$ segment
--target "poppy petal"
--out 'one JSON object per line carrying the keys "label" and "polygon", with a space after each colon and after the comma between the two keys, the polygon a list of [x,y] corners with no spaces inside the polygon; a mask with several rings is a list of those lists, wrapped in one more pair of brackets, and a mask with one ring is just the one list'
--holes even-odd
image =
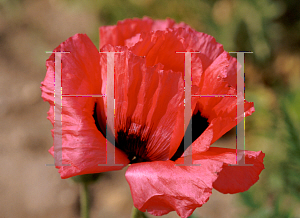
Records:
{"label": "poppy petal", "polygon": [[139,56],[146,56],[147,66],[153,66],[156,64],[160,63],[164,65],[164,70],[172,70],[176,72],[182,72],[183,76],[184,68],[184,54],[179,54],[175,53],[185,51],[182,43],[182,39],[178,37],[174,34],[175,29],[169,29],[165,31],[159,31],[147,33],[142,33],[139,41],[134,46],[130,48],[133,53]]}
{"label": "poppy petal", "polygon": [[[135,36],[138,42],[134,43],[129,42],[130,44],[134,44],[130,49],[133,53],[139,56],[145,56],[147,62],[147,66],[153,66],[160,63],[164,66],[164,70],[171,70],[182,73],[182,78],[184,78],[185,58],[184,54],[181,52],[196,51],[192,48],[186,48],[182,45],[184,40],[180,35],[179,37],[178,31],[182,28],[178,28],[181,26],[185,26],[184,22],[179,24],[175,24],[172,29],[168,29],[164,31],[148,32],[144,32]],[[199,86],[203,70],[201,57],[197,54],[192,54],[191,59],[192,83],[193,86]],[[193,91],[196,89],[192,89],[192,93]]]}
{"label": "poppy petal", "polygon": [[[210,145],[235,126],[241,121],[243,120],[244,114],[237,114],[237,104],[241,104],[244,103],[244,108],[245,116],[251,115],[255,110],[252,102],[237,102],[237,91],[227,80],[230,74],[230,82],[234,84],[232,77],[236,76],[236,72],[232,72],[232,70],[236,70],[232,64],[236,64],[236,59],[234,59],[225,51],[219,55],[209,67],[205,71],[202,75],[202,77],[197,94],[206,95],[205,97],[198,97],[198,102],[196,107],[196,111],[200,110],[202,116],[207,117],[209,124],[209,126],[193,144],[193,152],[199,153],[208,149]],[[215,97],[212,95],[233,95],[233,97]],[[239,99],[243,99],[242,93],[238,93]],[[228,71],[228,66],[231,66],[230,71]]]}
{"label": "poppy petal", "polygon": [[[107,51],[118,51],[123,53],[115,56],[115,91],[116,117],[115,121],[116,125],[116,132],[125,127],[129,117],[131,123],[130,132],[135,131],[136,135],[140,129],[144,127],[150,131],[147,144],[147,157],[151,160],[165,160],[169,159],[169,153],[175,153],[179,145],[174,138],[181,133],[183,138],[183,129],[181,123],[181,118],[183,114],[184,106],[184,86],[181,72],[176,72],[163,70],[163,65],[159,64],[149,67],[146,66],[146,59],[135,55],[130,50],[123,46],[116,46],[106,45],[100,50]],[[106,66],[105,62],[101,65]]]}
{"label": "poppy petal", "polygon": [[[150,138],[149,146],[152,150],[148,155],[153,156],[152,160],[165,160],[169,159],[169,154],[174,154],[176,151],[179,145],[173,138],[181,133],[183,134],[183,128],[180,128],[181,120],[184,110],[184,86],[180,71],[179,73],[171,71],[165,71],[161,70],[158,74],[158,85],[156,90],[151,100],[149,106],[149,110],[147,118],[148,122],[153,124],[152,126],[155,130],[153,133],[153,137]],[[167,153],[162,153],[161,151],[162,147]],[[157,158],[162,156],[162,154],[164,158]],[[143,101],[142,98],[141,96],[140,100]]]}
{"label": "poppy petal", "polygon": [[[214,95],[219,95],[234,94],[234,89],[230,87],[225,79],[227,76],[229,61],[229,55],[227,52],[223,52],[222,54],[218,56],[210,66],[206,69],[202,75],[201,81],[199,86],[199,90],[198,94],[211,96]],[[199,102],[201,106],[203,116],[210,118],[211,112],[214,106],[224,98],[220,97],[200,97]]]}
{"label": "poppy petal", "polygon": [[[145,16],[143,19],[136,18],[132,19],[126,19],[117,23],[117,25],[109,26],[104,26],[100,27],[99,31],[100,35],[100,48],[107,44],[110,44],[114,46],[122,46],[126,45],[126,40],[130,39],[138,34],[144,32],[148,32],[160,30],[164,30],[178,25],[175,25],[175,21],[169,18],[165,20],[153,20]],[[135,44],[134,41],[137,40],[138,42],[138,37],[136,37],[130,41],[131,44]],[[184,24],[180,24],[182,26]]]}
{"label": "poppy petal", "polygon": [[182,163],[182,158],[175,162],[171,161],[159,161],[144,163],[132,164],[127,170],[125,175],[130,187],[135,207],[144,212],[146,211],[154,215],[159,216],[163,215],[175,210],[180,217],[185,218],[191,215],[196,208],[202,206],[209,198],[212,192],[212,184],[217,179],[217,175],[222,168],[223,163],[218,161],[210,160],[195,160],[193,164],[201,164],[201,166],[176,166],[175,163]]}
{"label": "poppy petal", "polygon": [[[202,63],[202,67],[204,71],[216,60],[218,56],[224,53],[223,45],[217,42],[214,37],[201,32],[198,32],[188,26],[184,26],[184,28],[178,28],[175,32],[178,38],[183,38],[182,43],[186,50],[200,51],[201,53],[196,55],[201,58]],[[237,64],[237,60],[231,56],[226,52],[228,56],[229,60],[229,64],[227,77],[225,79],[230,85],[236,89],[237,77],[236,78],[237,72],[236,68]],[[241,65],[239,64],[238,72],[241,68]],[[238,77],[238,79],[242,80],[242,77]]]}
{"label": "poppy petal", "polygon": [[182,42],[186,52],[191,50],[195,51],[199,51],[202,53],[198,54],[202,61],[203,69],[205,70],[220,54],[224,52],[223,46],[219,43],[217,43],[214,37],[201,32],[198,32],[191,28],[187,26],[183,27],[185,28],[178,28],[175,33],[177,37],[182,38]]}
{"label": "poppy petal", "polygon": [[[86,35],[80,34],[71,37],[57,47],[54,51],[67,51],[71,53],[62,55],[61,62],[62,63],[61,72],[62,94],[77,95],[88,95],[91,97],[62,97],[62,109],[61,113],[62,119],[62,146],[55,146],[48,151],[54,156],[54,148],[56,154],[62,154],[62,164],[69,164],[69,166],[55,166],[58,168],[62,178],[66,178],[80,174],[97,173],[106,171],[122,169],[129,161],[121,150],[116,149],[115,156],[118,164],[123,164],[123,166],[97,166],[106,163],[106,146],[113,146],[110,143],[106,145],[106,141],[104,137],[97,128],[93,116],[96,99],[90,96],[94,94],[101,94],[101,78],[99,60],[99,54],[97,49]],[[50,103],[50,109],[48,113],[48,118],[54,126],[54,84],[55,65],[54,54],[52,54],[46,63],[47,67],[47,73],[45,79],[42,83],[42,97]],[[52,135],[59,134],[53,128]]]}
{"label": "poppy petal", "polygon": [[264,168],[263,159],[265,154],[260,151],[259,152],[251,151],[245,151],[245,164],[254,164],[251,166],[235,166],[236,162],[236,149],[231,149],[214,147],[210,147],[206,152],[200,153],[196,155],[193,155],[193,159],[206,159],[219,161],[225,163],[225,164],[217,179],[213,184],[213,187],[220,192],[225,194],[229,193],[232,194],[246,191],[254,184],[259,180],[259,176],[261,172]]}

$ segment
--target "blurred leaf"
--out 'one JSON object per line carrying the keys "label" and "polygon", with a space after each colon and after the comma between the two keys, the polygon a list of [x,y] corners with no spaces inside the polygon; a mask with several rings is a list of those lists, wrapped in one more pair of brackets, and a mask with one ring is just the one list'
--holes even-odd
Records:
{"label": "blurred leaf", "polygon": [[250,190],[245,192],[240,193],[240,195],[242,198],[244,204],[248,207],[252,209],[256,209],[260,207],[261,206],[261,202],[256,201],[254,198],[254,195],[253,194]]}
{"label": "blurred leaf", "polygon": [[288,191],[293,195],[300,201],[300,148],[300,144],[299,131],[295,125],[294,124],[293,119],[289,113],[286,107],[286,101],[281,100],[281,109],[285,123],[287,135],[287,138],[285,139],[287,147],[287,153],[288,157],[286,161],[283,163],[282,168],[282,172],[284,180],[286,184],[285,186]]}
{"label": "blurred leaf", "polygon": [[199,218],[195,215],[193,214],[188,217],[189,218]]}

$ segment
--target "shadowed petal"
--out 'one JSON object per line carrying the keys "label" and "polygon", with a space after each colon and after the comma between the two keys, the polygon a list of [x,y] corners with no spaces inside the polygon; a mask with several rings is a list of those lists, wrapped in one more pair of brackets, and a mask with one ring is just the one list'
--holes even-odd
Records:
{"label": "shadowed petal", "polygon": [[225,194],[229,193],[232,194],[246,191],[254,184],[258,181],[260,173],[264,168],[263,159],[265,154],[260,151],[259,152],[251,151],[245,151],[245,164],[254,164],[251,166],[234,166],[238,160],[236,154],[237,150],[233,149],[222,148],[216,147],[210,147],[207,151],[195,154],[193,154],[193,160],[204,159],[219,161],[224,163],[223,168],[219,174],[217,180],[213,183],[213,187],[217,190]]}
{"label": "shadowed petal", "polygon": [[211,147],[208,151],[211,155],[217,156],[215,158],[210,156],[210,159],[214,159],[216,158],[225,163],[223,170],[219,174],[218,179],[213,183],[213,187],[220,192],[226,194],[228,193],[233,194],[246,191],[259,180],[259,176],[261,172],[264,168],[263,159],[265,154],[260,151],[259,152],[251,151],[245,151],[245,164],[254,164],[251,166],[228,166],[228,164],[236,164],[236,150],[232,149],[220,148],[215,148]]}

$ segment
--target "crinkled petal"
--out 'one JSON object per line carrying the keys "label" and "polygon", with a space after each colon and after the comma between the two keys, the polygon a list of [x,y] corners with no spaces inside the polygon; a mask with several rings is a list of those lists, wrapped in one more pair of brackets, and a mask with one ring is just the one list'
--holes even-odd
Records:
{"label": "crinkled petal", "polygon": [[[115,121],[116,129],[116,133],[122,128],[126,127],[126,123],[130,118],[131,122],[130,132],[137,132],[142,128],[146,127],[150,132],[147,145],[147,157],[151,160],[168,160],[170,152],[174,154],[179,145],[173,138],[179,134],[183,137],[183,129],[181,123],[181,118],[183,114],[184,106],[184,86],[181,72],[176,72],[163,70],[163,65],[159,64],[151,67],[147,67],[145,58],[137,56],[125,47],[121,46],[115,46],[107,45],[102,48],[103,51],[119,51],[124,53],[115,55],[115,103],[116,117]],[[101,66],[106,66],[105,61]]]}
{"label": "crinkled petal", "polygon": [[174,164],[184,164],[184,159],[183,157],[174,162],[168,161],[163,162],[159,161],[148,163],[144,163],[134,164],[129,167],[126,173],[126,178],[129,184],[133,198],[134,204],[139,210],[148,212],[154,215],[164,215],[174,210],[182,217],[187,217],[192,214],[195,208],[202,206],[208,200],[211,193],[211,187],[212,187],[223,193],[236,193],[248,190],[252,185],[258,181],[260,173],[264,169],[263,160],[264,154],[261,152],[245,151],[245,164],[254,164],[251,166],[229,166],[229,164],[236,164],[236,150],[231,149],[211,147],[208,151],[195,154],[193,154],[193,164],[200,164],[200,166],[177,166]]}
{"label": "crinkled petal", "polygon": [[[117,149],[115,153],[116,163],[124,165],[120,166],[98,166],[98,164],[106,164],[106,140],[97,128],[93,116],[96,99],[90,96],[94,94],[101,94],[101,78],[99,60],[99,54],[97,49],[86,35],[81,34],[77,34],[71,37],[57,47],[54,51],[67,51],[71,53],[63,54],[61,61],[62,65],[61,70],[62,94],[77,95],[89,95],[89,97],[62,97],[62,145],[56,145],[49,150],[52,155],[62,154],[62,164],[69,164],[69,166],[62,166],[56,165],[60,173],[62,178],[66,178],[80,174],[97,173],[110,170],[118,170],[123,168],[129,161],[126,157],[123,152]],[[54,54],[52,54],[46,63],[47,67],[47,73],[45,79],[42,83],[42,97],[50,103],[50,109],[48,113],[48,118],[54,126],[54,84],[55,65]],[[60,131],[52,131],[54,136]],[[109,142],[107,146],[112,146]]]}
{"label": "crinkled petal", "polygon": [[[153,66],[157,64],[162,64],[165,70],[171,70],[175,72],[181,72],[182,78],[184,79],[185,58],[185,54],[176,52],[183,52],[187,51],[184,47],[182,43],[183,39],[177,35],[178,28],[173,29],[168,29],[164,31],[159,31],[141,34],[139,42],[129,49],[136,55],[145,57],[147,66]],[[203,72],[202,65],[202,61],[198,54],[192,54],[191,57],[192,87],[191,94],[194,95],[199,89],[201,79]],[[192,111],[195,108],[197,99],[192,97]],[[194,51],[191,49],[187,50],[190,51]]]}
{"label": "crinkled petal", "polygon": [[[165,159],[169,159],[169,153],[174,154],[177,149],[179,144],[172,140],[174,136],[183,132],[182,126],[179,126],[184,109],[184,83],[181,77],[181,73],[174,72],[161,70],[158,74],[158,85],[156,90],[150,102],[146,102],[149,104],[149,110],[147,118],[148,122],[153,124],[152,127],[155,131],[150,139],[149,145],[152,149],[152,152],[148,154],[151,156],[161,156],[157,149],[159,144],[160,145],[168,148],[168,152],[163,154]],[[140,96],[140,100],[143,101],[142,96]],[[155,158],[156,160],[159,158]]]}
{"label": "crinkled petal", "polygon": [[[251,115],[255,110],[252,102],[242,101],[237,102],[237,94],[239,99],[244,99],[241,93],[237,93],[237,91],[227,80],[229,74],[231,83],[234,83],[232,77],[237,75],[237,73],[231,71],[237,69],[232,66],[236,63],[236,59],[232,59],[228,53],[224,51],[223,53],[219,55],[209,67],[205,71],[202,75],[202,77],[197,95],[206,95],[202,97],[197,97],[198,99],[196,110],[201,110],[201,115],[207,118],[209,123],[208,127],[197,140],[193,142],[193,152],[201,152],[207,150],[211,144],[212,144],[223,135],[243,120],[244,114],[237,114],[237,104],[244,104],[245,117]],[[219,95],[233,96],[231,97],[217,97]],[[230,71],[228,71],[228,66],[231,66]]]}
{"label": "crinkled petal", "polygon": [[229,56],[227,52],[223,52],[204,72],[201,80],[198,94],[203,95],[212,96],[212,97],[200,97],[199,99],[199,103],[201,106],[201,111],[202,115],[206,117],[210,117],[212,111],[214,106],[224,98],[220,97],[213,97],[214,95],[226,95],[231,94],[231,95],[235,94],[233,88],[230,89],[230,87],[228,83],[225,79],[227,76],[229,62],[228,61]]}
{"label": "crinkled petal", "polygon": [[[181,28],[177,28],[173,29],[168,29],[164,31],[149,32],[145,33],[139,35],[139,41],[129,49],[137,55],[141,56],[145,56],[147,62],[147,66],[152,66],[159,63],[163,64],[165,70],[171,70],[182,73],[182,77],[184,78],[185,59],[185,54],[177,52],[189,52],[198,51],[193,48],[186,48],[183,43],[184,39],[180,36],[178,36],[178,33]],[[202,64],[202,60],[200,54],[192,54],[191,57],[192,86],[196,86],[195,85],[199,86],[203,70]]]}
{"label": "crinkled petal", "polygon": [[114,46],[121,46],[128,45],[128,41],[126,44],[126,40],[133,38],[130,42],[132,44],[136,44],[133,42],[138,42],[138,38],[137,34],[144,32],[148,32],[160,30],[166,30],[164,29],[180,26],[185,26],[183,23],[179,24],[175,24],[175,21],[169,18],[165,20],[153,20],[145,16],[143,19],[136,18],[132,19],[126,19],[117,23],[117,25],[100,27],[99,31],[100,33],[100,48],[107,44],[110,44]]}
{"label": "crinkled petal", "polygon": [[[193,56],[201,59],[201,62],[196,62],[201,68],[196,75],[197,69],[192,65],[193,85],[199,86],[196,95],[237,95],[237,80],[243,80],[243,79],[237,71],[237,60],[229,55],[224,49],[222,45],[216,42],[215,38],[207,34],[198,32],[188,27],[183,28],[179,28],[174,31],[177,37],[183,37],[182,43],[186,51],[187,50],[200,51],[200,54],[194,54]],[[199,110],[201,111],[201,115],[207,118],[210,124],[207,128],[194,143],[193,149],[198,152],[207,150],[212,143],[213,143],[242,120],[243,116],[236,113],[237,100],[236,97],[199,97],[197,105],[194,114]],[[245,116],[251,115],[255,110],[252,102],[245,101],[244,107],[245,109]],[[241,67],[239,64],[238,71],[239,71]],[[200,81],[198,80],[199,76],[201,76]],[[198,97],[192,97],[193,100]]]}
{"label": "crinkled petal", "polygon": [[159,161],[144,163],[132,164],[127,170],[125,175],[130,187],[135,207],[144,212],[146,211],[154,215],[159,216],[163,215],[175,210],[180,217],[185,218],[191,215],[196,208],[202,206],[209,198],[212,192],[212,184],[217,179],[217,175],[222,168],[223,163],[218,161],[206,159],[204,160],[194,160],[193,164],[201,164],[201,166],[177,166],[174,164],[182,164],[184,159],[180,158],[176,162],[170,161]]}
{"label": "crinkled petal", "polygon": [[186,51],[182,43],[182,39],[174,34],[175,29],[169,29],[165,31],[159,31],[147,33],[142,33],[140,37],[140,41],[130,48],[135,55],[141,56],[145,56],[146,60],[147,66],[153,66],[159,63],[163,64],[165,70],[172,70],[176,72],[182,72],[183,76],[184,68],[184,54],[179,54],[175,52],[179,52]]}
{"label": "crinkled petal", "polygon": [[178,28],[175,34],[179,37],[183,39],[182,42],[185,49],[186,50],[200,51],[199,57],[201,57],[203,68],[205,70],[220,54],[224,52],[223,46],[219,43],[217,43],[214,37],[201,32],[198,32],[191,28],[187,26],[184,26],[184,28]]}

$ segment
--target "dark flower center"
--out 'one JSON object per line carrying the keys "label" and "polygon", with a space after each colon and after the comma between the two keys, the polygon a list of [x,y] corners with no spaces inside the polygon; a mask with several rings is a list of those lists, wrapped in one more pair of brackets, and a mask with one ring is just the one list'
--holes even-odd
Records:
{"label": "dark flower center", "polygon": [[[148,152],[147,151],[147,146],[151,129],[144,125],[139,125],[136,123],[132,122],[131,118],[127,118],[126,122],[123,126],[115,127],[116,131],[115,146],[124,152],[128,157],[131,163],[145,162],[151,160],[147,156]],[[95,124],[97,128],[102,134],[105,137],[111,142],[112,137],[109,130],[108,136],[106,136],[106,130],[101,129],[97,115],[97,111],[96,110],[97,104],[95,104],[93,117],[95,121]]]}
{"label": "dark flower center", "polygon": [[147,156],[148,152],[147,151],[147,146],[150,134],[150,128],[144,125],[140,125],[136,123],[132,122],[132,118],[127,118],[126,123],[125,125],[117,130],[116,143],[116,147],[120,149],[126,153],[130,162],[130,163],[134,163],[150,161],[150,160]]}
{"label": "dark flower center", "polygon": [[[148,126],[138,124],[132,120],[129,116],[126,121],[123,125],[116,127],[117,133],[116,131],[115,146],[124,152],[128,157],[131,163],[135,163],[151,161],[147,156],[148,152],[147,151],[147,146],[151,130]],[[192,117],[192,122],[189,123],[189,127],[192,123],[192,142],[194,142],[205,130],[209,126],[208,119],[202,116],[201,115],[200,110],[194,115]],[[174,161],[178,159],[184,152],[186,146],[184,146],[184,138],[183,138],[177,150],[173,156],[170,160]],[[99,123],[96,110],[97,104],[95,104],[94,112],[93,117],[98,130],[110,141],[112,137],[106,135],[106,131],[103,131],[100,126]]]}

